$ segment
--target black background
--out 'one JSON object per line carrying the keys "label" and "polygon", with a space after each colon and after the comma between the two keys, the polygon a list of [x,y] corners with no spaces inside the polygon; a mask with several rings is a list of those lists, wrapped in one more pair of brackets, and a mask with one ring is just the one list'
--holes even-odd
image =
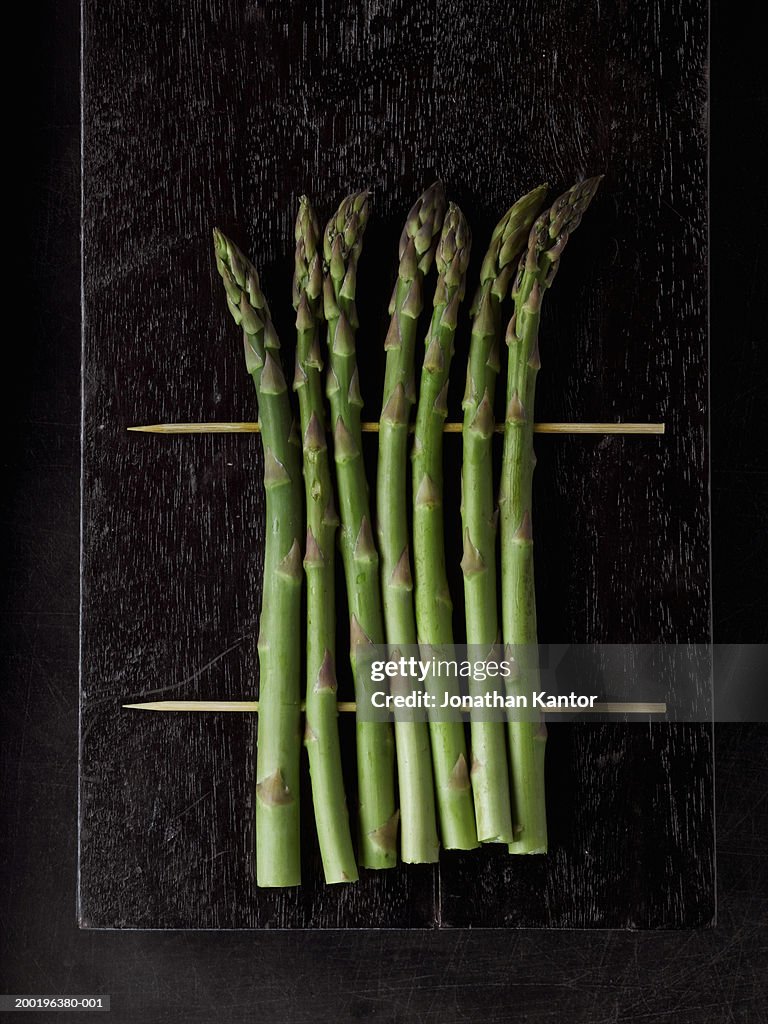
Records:
{"label": "black background", "polygon": [[[534,415],[542,420],[664,419],[665,438],[543,438],[536,445],[536,615],[541,640],[709,639],[711,611],[707,472],[706,229],[706,5],[700,0],[673,0],[606,9],[602,0],[430,0],[426,3],[329,0],[322,6],[217,0],[157,4],[155,0],[87,0],[83,5],[83,458],[79,921],[91,928],[553,927],[664,928],[704,926],[714,915],[712,729],[550,725],[547,743],[549,857],[509,858],[503,850],[445,854],[438,865],[365,873],[355,886],[325,886],[311,812],[302,827],[302,886],[293,892],[257,888],[253,870],[255,722],[248,715],[138,715],[119,706],[127,699],[181,695],[232,700],[255,691],[264,514],[261,443],[254,436],[165,437],[127,433],[129,424],[192,419],[246,421],[257,414],[252,389],[245,387],[207,238],[214,218],[259,264],[290,373],[293,330],[286,295],[291,268],[290,221],[296,194],[306,189],[321,212],[361,178],[375,189],[360,271],[357,358],[366,418],[379,408],[391,264],[403,215],[418,188],[438,171],[470,219],[475,239],[487,237],[510,194],[548,169],[554,195],[577,175],[610,168],[589,216],[590,228],[569,240],[567,268],[549,301]],[[457,637],[464,635],[458,501],[444,502],[446,565]],[[458,416],[468,325],[458,322],[447,415]],[[445,490],[450,496],[458,452],[456,436],[445,444]],[[341,588],[336,651],[350,647]],[[337,658],[340,695],[354,692],[345,658]],[[341,749],[352,756],[352,721],[340,722]],[[373,483],[376,449],[373,437],[362,445]],[[355,829],[354,772],[345,779]]]}
{"label": "black background", "polygon": [[[22,272],[6,293],[6,303],[19,305],[6,322],[5,366],[19,356],[12,377],[6,369],[2,517],[5,564],[0,650],[7,667],[2,762],[2,988],[5,992],[112,993],[112,1020],[267,1021],[550,1021],[566,1015],[574,1021],[758,1021],[767,1019],[760,927],[768,910],[766,870],[766,726],[720,726],[716,733],[719,924],[711,930],[676,933],[568,932],[442,933],[79,933],[75,924],[79,414],[79,185],[78,4],[41,2],[24,33],[28,69],[12,98],[21,118],[12,151],[23,167],[24,220],[21,229],[6,235],[6,249]],[[766,641],[766,465],[765,252],[760,243],[767,222],[760,159],[765,147],[766,99],[756,15],[739,15],[720,0],[712,8],[712,495],[715,640],[745,642]],[[6,193],[6,215],[16,211],[16,194]]]}

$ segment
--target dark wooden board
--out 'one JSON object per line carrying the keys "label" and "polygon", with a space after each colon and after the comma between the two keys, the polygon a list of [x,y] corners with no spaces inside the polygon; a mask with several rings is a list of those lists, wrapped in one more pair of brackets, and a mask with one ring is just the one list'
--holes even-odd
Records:
{"label": "dark wooden board", "polygon": [[[600,196],[571,244],[545,311],[537,419],[666,421],[664,438],[539,438],[536,481],[537,575],[542,641],[707,641],[710,637],[708,518],[704,73],[707,9],[701,0],[612,5],[573,2],[384,4],[129,3],[84,1],[84,298],[83,579],[79,916],[84,927],[412,927],[517,926],[681,927],[711,922],[714,887],[711,740],[707,726],[553,727],[548,748],[552,853],[547,859],[444,855],[440,866],[367,875],[355,889],[323,887],[310,819],[305,820],[306,881],[299,893],[264,893],[254,887],[252,860],[254,718],[246,715],[146,715],[120,709],[125,700],[182,697],[237,699],[256,694],[261,539],[260,450],[256,436],[158,437],[127,434],[131,423],[255,419],[255,404],[210,255],[210,230],[216,222],[249,249],[260,266],[282,338],[291,342],[291,229],[296,196],[307,190],[326,216],[344,192],[365,185],[374,189],[374,211],[359,276],[363,388],[369,417],[377,415],[386,314],[400,220],[417,193],[439,173],[471,219],[477,244],[473,269],[501,210],[544,177],[558,190],[585,174],[607,173]],[[458,412],[466,322],[454,376],[453,415]],[[458,473],[456,448],[447,451],[447,472]]]}

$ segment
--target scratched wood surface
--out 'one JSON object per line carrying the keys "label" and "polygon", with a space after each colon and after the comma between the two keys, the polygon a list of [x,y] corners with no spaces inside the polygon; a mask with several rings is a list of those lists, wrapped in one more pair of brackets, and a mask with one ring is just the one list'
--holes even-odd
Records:
{"label": "scratched wood surface", "polygon": [[[539,438],[535,489],[540,636],[543,641],[708,641],[710,634],[708,525],[704,131],[706,8],[702,0],[655,0],[648,4],[529,0],[511,5],[484,0],[308,5],[199,0],[185,4],[84,0],[84,435],[79,917],[84,928],[402,927],[689,927],[711,922],[714,902],[711,736],[707,726],[555,726],[548,743],[550,857],[521,859],[486,850],[474,855],[443,854],[440,866],[366,874],[357,887],[324,887],[310,813],[304,814],[305,880],[299,892],[257,891],[252,865],[255,717],[243,715],[148,715],[121,709],[128,699],[255,697],[262,539],[261,454],[256,435],[173,438],[126,433],[131,423],[255,419],[255,403],[211,258],[210,229],[217,223],[249,249],[259,266],[286,349],[291,350],[291,236],[296,197],[306,190],[325,217],[347,190],[369,185],[375,196],[359,277],[360,355],[367,419],[378,415],[386,314],[401,218],[417,193],[439,174],[472,222],[476,242],[474,274],[494,221],[516,196],[546,178],[555,193],[585,174],[606,173],[600,196],[570,244],[544,313],[537,419],[666,421],[664,438]],[[452,418],[458,418],[468,332],[462,323],[453,378]],[[457,544],[450,566],[459,630],[462,610]],[[447,440],[446,472],[457,481],[459,447]],[[350,769],[353,734],[348,720],[342,729]],[[447,537],[457,540],[455,513]]]}

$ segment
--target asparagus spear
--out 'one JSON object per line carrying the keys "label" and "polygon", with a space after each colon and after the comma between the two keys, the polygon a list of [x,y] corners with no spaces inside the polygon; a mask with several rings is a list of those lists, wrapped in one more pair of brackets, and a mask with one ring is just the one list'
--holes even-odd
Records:
{"label": "asparagus spear", "polygon": [[296,310],[297,344],[294,386],[299,398],[303,451],[307,529],[304,565],[307,580],[306,709],[304,743],[308,753],[316,827],[326,883],[357,881],[358,875],[349,824],[343,777],[337,715],[335,656],[335,536],[339,521],[334,504],[326,431],[321,373],[320,324],[322,317],[322,261],[318,248],[320,231],[317,219],[307,197],[301,196],[295,231],[296,246],[292,301]]}
{"label": "asparagus spear", "polygon": [[300,752],[300,665],[302,556],[300,539],[303,525],[300,458],[295,439],[287,385],[280,365],[279,342],[255,268],[245,255],[218,230],[213,230],[217,267],[225,286],[229,308],[237,324],[243,328],[246,368],[252,376],[257,395],[264,457],[264,483],[266,499],[266,531],[259,641],[260,682],[256,780],[256,860],[257,884],[263,888],[300,885],[299,786]]}
{"label": "asparagus spear", "polygon": [[[510,207],[496,226],[480,271],[480,283],[470,312],[473,318],[464,403],[462,485],[463,562],[467,644],[489,647],[498,640],[496,576],[496,522],[492,456],[492,441],[495,424],[493,408],[496,380],[499,369],[499,339],[502,301],[506,297],[516,264],[547,191],[543,184]],[[512,842],[512,830],[505,731],[503,722],[490,722],[475,714],[471,721],[472,780],[478,836],[484,842]]]}
{"label": "asparagus spear", "polygon": [[[409,414],[415,400],[414,357],[418,318],[423,306],[423,281],[433,262],[445,210],[445,197],[442,182],[433,184],[413,205],[400,237],[398,278],[390,306],[391,321],[385,344],[387,354],[382,410],[380,419],[377,496],[377,523],[381,563],[383,602],[387,641],[393,653],[398,645],[411,645],[417,642],[413,604],[406,488]],[[431,863],[439,859],[429,735],[426,722],[395,721],[395,733],[401,816],[401,857],[406,863]]]}
{"label": "asparagus spear", "polygon": [[[413,452],[413,533],[415,576],[415,603],[418,640],[421,645],[439,646],[452,644],[452,605],[446,576],[443,517],[442,429],[447,412],[447,386],[459,305],[465,292],[465,278],[471,242],[469,228],[459,208],[450,203],[436,254],[438,276],[421,377]],[[463,724],[459,721],[437,721],[434,716],[429,723],[442,843],[447,849],[470,849],[478,846]]]}
{"label": "asparagus spear", "polygon": [[[385,643],[379,577],[379,559],[372,533],[368,489],[363,461],[360,422],[362,404],[355,353],[355,336],[358,320],[355,302],[356,270],[368,216],[368,192],[359,192],[345,198],[328,224],[324,237],[323,307],[328,326],[329,369],[326,387],[331,409],[341,522],[341,543],[350,616],[351,666],[356,673],[357,652],[366,646]],[[386,723],[358,721],[356,726],[360,839],[359,861],[368,868],[388,868],[396,864],[398,816],[395,804],[394,781],[394,745],[391,727]]]}
{"label": "asparagus spear", "polygon": [[[531,509],[533,467],[535,462],[532,443],[536,376],[540,365],[538,338],[541,302],[556,274],[562,252],[598,188],[601,178],[596,177],[573,186],[536,220],[513,287],[514,313],[505,335],[509,351],[506,413],[500,498],[502,561],[502,612],[504,644],[512,645],[519,672],[515,683],[520,692],[529,693],[539,687]],[[509,848],[511,853],[530,854],[547,852],[547,831],[544,777],[546,726],[538,721],[510,721],[508,731],[512,789],[514,839]]]}

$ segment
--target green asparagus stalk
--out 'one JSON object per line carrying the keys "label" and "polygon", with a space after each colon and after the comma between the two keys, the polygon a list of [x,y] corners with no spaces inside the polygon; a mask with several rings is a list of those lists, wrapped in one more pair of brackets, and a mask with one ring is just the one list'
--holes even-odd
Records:
{"label": "green asparagus stalk", "polygon": [[319,327],[322,319],[322,257],[318,250],[320,231],[317,219],[307,197],[301,196],[295,231],[296,244],[293,301],[296,312],[297,343],[294,388],[299,398],[303,451],[307,528],[304,566],[307,582],[306,683],[304,743],[308,753],[316,827],[326,883],[354,882],[358,875],[349,824],[343,777],[338,725],[335,637],[336,619],[335,594],[335,538],[339,521],[334,504],[325,419]]}
{"label": "green asparagus stalk", "polygon": [[[434,647],[453,644],[452,605],[446,576],[443,513],[442,433],[447,411],[447,387],[459,306],[465,292],[465,279],[471,243],[469,228],[459,208],[450,203],[436,254],[438,277],[422,369],[413,452],[413,536],[415,575],[415,607],[419,645]],[[434,714],[430,720],[430,734],[442,843],[448,849],[471,849],[478,846],[463,724],[459,721],[439,721]]]}
{"label": "green asparagus stalk", "polygon": [[[418,318],[423,307],[423,281],[433,262],[445,211],[445,197],[442,182],[433,184],[413,205],[400,237],[398,277],[390,306],[391,321],[386,340],[386,367],[379,435],[377,498],[377,527],[381,560],[382,590],[387,641],[394,656],[398,645],[416,645],[417,637],[413,603],[406,488],[409,417],[415,400],[414,359]],[[436,820],[429,734],[426,722],[395,720],[395,733],[401,817],[401,858],[408,863],[436,863],[439,850]]]}
{"label": "green asparagus stalk", "polygon": [[[504,643],[511,646],[519,670],[514,685],[525,695],[539,688],[532,526],[532,477],[534,465],[533,438],[535,383],[540,364],[538,336],[542,300],[558,269],[560,258],[571,233],[576,230],[602,179],[597,176],[572,187],[535,221],[513,288],[514,312],[505,336],[509,351],[506,413],[500,498],[502,569],[502,614]],[[512,792],[514,840],[509,847],[511,853],[534,854],[547,852],[547,830],[544,773],[546,727],[543,721],[510,721],[508,731]]]}
{"label": "green asparagus stalk", "polygon": [[[357,265],[368,216],[368,192],[359,192],[345,198],[327,226],[324,238],[324,262],[323,307],[328,326],[329,369],[326,387],[331,409],[336,470],[341,520],[341,543],[350,616],[350,650],[353,672],[357,672],[357,654],[370,645],[385,643],[379,576],[379,558],[372,532],[368,489],[362,455],[361,416],[362,405],[355,351],[355,336],[358,323],[355,299]],[[360,841],[359,862],[368,868],[387,868],[396,865],[398,818],[394,787],[394,740],[389,723],[356,721]]]}
{"label": "green asparagus stalk", "polygon": [[300,455],[294,432],[288,389],[280,363],[279,342],[255,268],[243,253],[218,230],[213,231],[217,266],[224,283],[229,308],[237,324],[243,328],[246,367],[253,379],[257,395],[263,448],[266,521],[262,603],[258,646],[260,668],[258,737],[256,775],[256,862],[257,884],[262,887],[298,886],[301,880],[299,818],[300,720],[300,677],[302,557],[300,540],[303,526]]}
{"label": "green asparagus stalk", "polygon": [[[498,641],[496,573],[496,515],[493,476],[492,442],[495,424],[494,400],[499,364],[499,337],[501,326],[501,304],[507,295],[519,257],[547,190],[543,184],[510,207],[495,228],[480,271],[480,282],[471,310],[472,324],[466,388],[464,400],[462,484],[463,570],[467,643],[488,648]],[[471,776],[479,841],[510,843],[513,838],[504,722],[485,721],[482,714],[471,715]],[[484,687],[471,680],[471,689],[480,693]]]}

